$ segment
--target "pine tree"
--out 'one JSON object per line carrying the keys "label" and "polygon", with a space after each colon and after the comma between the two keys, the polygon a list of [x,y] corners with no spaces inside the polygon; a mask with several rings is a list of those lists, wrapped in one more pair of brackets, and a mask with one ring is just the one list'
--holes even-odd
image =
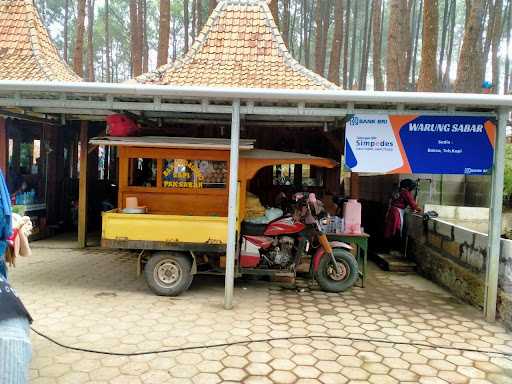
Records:
{"label": "pine tree", "polygon": [[438,4],[438,0],[424,0],[423,7],[423,25],[422,38],[421,61],[420,71],[417,88],[418,91],[436,91],[437,89],[438,76],[437,71],[437,62],[436,57],[437,53],[438,33],[438,23],[439,17]]}
{"label": "pine tree", "polygon": [[158,55],[157,58],[157,67],[168,63],[169,50],[170,24],[170,0],[160,0],[160,7],[159,30]]}
{"label": "pine tree", "polygon": [[482,72],[482,48],[480,39],[483,21],[483,5],[482,0],[472,0],[467,2],[471,4],[464,34],[457,69],[457,76],[455,86],[455,92],[480,92],[483,79]]}
{"label": "pine tree", "polygon": [[86,4],[86,0],[77,0],[77,8],[76,35],[74,51],[73,58],[73,68],[75,72],[82,78],[84,73],[83,62],[83,50],[84,42],[85,22]]}
{"label": "pine tree", "polygon": [[384,85],[381,64],[382,41],[380,33],[381,29],[381,25],[383,21],[382,4],[382,0],[373,0],[372,6],[373,8],[373,17],[372,21],[373,35],[373,53],[372,57],[373,63],[373,69],[374,89],[378,91],[384,91]]}
{"label": "pine tree", "polygon": [[87,79],[92,82],[95,81],[94,64],[95,59],[94,54],[93,36],[94,32],[94,24],[95,4],[95,0],[87,0],[87,10],[88,24],[87,33],[88,37],[87,42]]}
{"label": "pine tree", "polygon": [[335,7],[335,26],[332,44],[330,60],[329,63],[328,80],[338,85],[340,84],[340,73],[341,51],[343,39],[343,0],[336,0]]}

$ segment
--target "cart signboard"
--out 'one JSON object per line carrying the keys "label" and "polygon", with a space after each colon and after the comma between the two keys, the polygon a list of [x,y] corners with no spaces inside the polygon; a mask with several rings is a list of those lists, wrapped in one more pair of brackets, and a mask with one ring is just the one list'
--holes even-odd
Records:
{"label": "cart signboard", "polygon": [[474,116],[378,115],[355,115],[346,123],[345,148],[346,166],[352,172],[375,173],[403,173],[454,174],[479,175],[490,174],[492,168],[496,127],[495,121],[491,117]]}

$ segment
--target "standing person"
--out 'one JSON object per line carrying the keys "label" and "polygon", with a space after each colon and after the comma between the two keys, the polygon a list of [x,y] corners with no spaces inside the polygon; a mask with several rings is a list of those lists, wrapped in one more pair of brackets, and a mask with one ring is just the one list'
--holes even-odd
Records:
{"label": "standing person", "polygon": [[0,276],[0,383],[5,384],[24,384],[28,383],[28,374],[32,351],[29,335],[30,325],[32,318],[17,295],[15,290],[10,286],[5,277]]}
{"label": "standing person", "polygon": [[404,222],[404,216],[405,210],[408,206],[415,212],[420,212],[421,210],[418,206],[412,194],[412,193],[416,188],[416,183],[410,179],[405,179],[400,182],[398,191],[391,198],[386,218],[384,233],[384,237],[391,243],[399,236],[401,239]]}

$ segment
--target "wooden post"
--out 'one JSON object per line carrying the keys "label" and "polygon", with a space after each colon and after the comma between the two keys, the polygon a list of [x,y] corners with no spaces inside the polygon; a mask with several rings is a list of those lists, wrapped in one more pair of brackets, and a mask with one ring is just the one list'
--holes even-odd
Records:
{"label": "wooden post", "polygon": [[7,177],[8,147],[8,143],[7,126],[5,118],[0,117],[0,168],[3,173],[5,177]]}
{"label": "wooden post", "polygon": [[85,248],[87,244],[87,171],[88,149],[88,121],[81,121],[80,130],[80,164],[79,187],[78,229],[78,242],[80,248]]}

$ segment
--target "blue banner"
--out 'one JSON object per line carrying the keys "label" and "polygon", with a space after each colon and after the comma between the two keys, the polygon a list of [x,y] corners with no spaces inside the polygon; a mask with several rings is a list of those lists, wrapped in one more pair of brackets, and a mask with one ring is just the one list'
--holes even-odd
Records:
{"label": "blue banner", "polygon": [[352,172],[454,174],[478,175],[489,174],[492,168],[496,125],[492,118],[476,116],[446,116],[356,115],[347,123],[346,134],[346,165]]}

